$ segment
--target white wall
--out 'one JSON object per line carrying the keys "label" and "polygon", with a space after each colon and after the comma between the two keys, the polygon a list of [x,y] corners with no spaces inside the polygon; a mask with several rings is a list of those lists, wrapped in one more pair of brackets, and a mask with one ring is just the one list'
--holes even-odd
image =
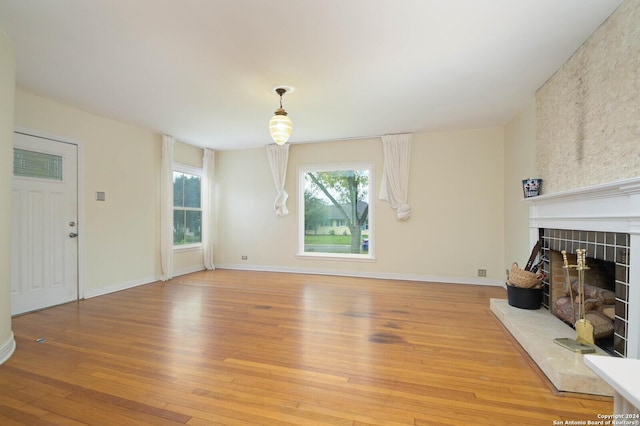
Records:
{"label": "white wall", "polygon": [[12,45],[5,33],[0,28],[0,200],[3,200],[0,204],[0,365],[13,353],[15,343],[11,329],[11,284],[11,206],[10,202],[11,198],[13,159],[13,124],[14,102],[15,72],[15,57]]}
{"label": "white wall", "polygon": [[[84,146],[85,222],[79,224],[79,232],[83,232],[86,245],[83,255],[86,260],[85,296],[91,296],[155,280],[160,273],[159,240],[159,177],[161,150],[160,136],[144,129],[86,112],[46,98],[19,90],[16,92],[15,113],[15,124],[23,128],[33,129],[76,141]],[[105,191],[106,202],[95,201],[95,191]]]}
{"label": "white wall", "polygon": [[[382,148],[380,138],[291,145],[286,186],[290,214],[285,217],[275,217],[273,205],[276,194],[264,148],[240,151],[218,152],[216,158],[216,182],[218,230],[214,257],[218,267],[333,273],[413,279],[496,284],[503,281],[504,235],[504,135],[502,127],[476,130],[417,134],[413,136],[409,202],[413,205],[413,216],[408,222],[399,222],[388,204],[377,199],[380,179],[382,175]],[[366,262],[296,258],[298,225],[297,168],[301,165],[342,162],[347,161],[373,161],[375,165],[375,204],[376,262]],[[488,279],[477,279],[477,269],[487,269]],[[242,255],[248,255],[248,261],[241,261]]]}
{"label": "white wall", "polygon": [[[523,195],[522,180],[529,178],[538,178],[536,170],[536,113],[535,103],[532,98],[531,104],[516,116],[505,127],[505,165],[504,169],[505,181],[504,191],[505,207],[504,217],[505,239],[505,254],[504,263],[507,270],[515,260],[521,266],[525,265],[531,252],[529,230],[529,204],[523,201]],[[543,181],[542,193],[545,189]]]}

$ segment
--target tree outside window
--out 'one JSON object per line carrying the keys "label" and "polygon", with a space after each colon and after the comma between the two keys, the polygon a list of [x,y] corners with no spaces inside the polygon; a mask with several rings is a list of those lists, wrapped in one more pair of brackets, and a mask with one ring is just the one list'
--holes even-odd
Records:
{"label": "tree outside window", "polygon": [[183,246],[193,244],[200,244],[202,241],[202,220],[201,197],[201,175],[189,173],[175,169],[173,175],[174,197],[173,236],[174,246]]}
{"label": "tree outside window", "polygon": [[299,228],[303,230],[301,237],[301,254],[325,256],[354,257],[372,257],[372,231],[369,227],[372,212],[369,200],[372,171],[371,165],[349,164],[350,165],[308,166],[300,169],[300,187],[304,192],[301,196],[301,209],[304,213],[304,224]]}

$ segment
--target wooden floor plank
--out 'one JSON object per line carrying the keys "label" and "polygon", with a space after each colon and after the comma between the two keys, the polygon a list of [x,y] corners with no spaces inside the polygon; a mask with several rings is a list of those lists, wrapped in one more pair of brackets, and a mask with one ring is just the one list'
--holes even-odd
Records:
{"label": "wooden floor plank", "polygon": [[131,424],[242,425],[512,425],[551,425],[554,420],[597,420],[597,415],[611,413],[612,399],[554,392],[553,387],[489,310],[489,298],[506,297],[504,288],[329,276],[221,270],[205,271],[14,317],[12,326],[18,346],[15,353],[0,369],[0,424],[89,425]]}

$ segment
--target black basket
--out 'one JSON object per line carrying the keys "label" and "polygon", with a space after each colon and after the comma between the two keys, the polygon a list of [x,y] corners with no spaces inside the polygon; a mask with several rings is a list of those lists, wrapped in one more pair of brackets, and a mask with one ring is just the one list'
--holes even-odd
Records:
{"label": "black basket", "polygon": [[522,288],[513,286],[507,284],[507,290],[508,304],[517,308],[534,310],[540,308],[542,301],[542,288]]}

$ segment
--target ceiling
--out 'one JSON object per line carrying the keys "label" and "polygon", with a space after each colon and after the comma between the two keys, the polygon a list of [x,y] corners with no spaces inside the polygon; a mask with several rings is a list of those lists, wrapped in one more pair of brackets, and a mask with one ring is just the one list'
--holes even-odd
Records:
{"label": "ceiling", "polygon": [[294,87],[296,91],[283,97],[283,104],[294,124],[291,143],[348,139],[396,133],[434,131],[504,125],[533,100],[535,92],[611,14],[622,0],[134,0],[0,0],[0,26],[15,43],[18,87],[94,113],[141,126],[191,144],[221,150],[259,147],[271,143],[267,125],[280,100],[272,89],[280,84]]}

